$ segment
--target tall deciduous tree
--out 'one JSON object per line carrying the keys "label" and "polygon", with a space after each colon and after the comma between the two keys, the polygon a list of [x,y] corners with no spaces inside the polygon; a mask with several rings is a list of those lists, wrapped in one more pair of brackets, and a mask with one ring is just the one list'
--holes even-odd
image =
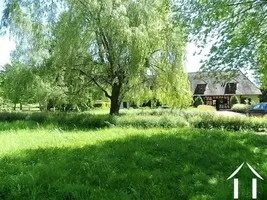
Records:
{"label": "tall deciduous tree", "polygon": [[201,47],[205,47],[206,43],[214,43],[210,50],[209,57],[201,68],[204,70],[211,70],[216,71],[220,70],[247,69],[251,69],[263,75],[266,80],[267,78],[267,61],[266,63],[267,55],[267,34],[266,30],[267,26],[267,1],[263,0],[218,0],[214,1],[200,0],[179,0],[177,6],[180,10],[182,8],[190,26],[194,41]]}
{"label": "tall deciduous tree", "polygon": [[38,102],[41,108],[46,109],[48,101],[51,100],[53,101],[55,105],[60,105],[67,102],[67,89],[64,85],[62,86],[54,84],[50,81],[44,77],[41,78],[31,67],[22,65],[21,63],[15,63],[11,64],[6,64],[3,68],[1,72],[1,96],[6,100],[11,101],[14,105],[14,109],[16,109],[16,104],[20,104],[22,110],[22,103],[34,103]]}
{"label": "tall deciduous tree", "polygon": [[31,102],[32,99],[33,101],[33,86],[32,82],[34,78],[34,76],[31,71],[27,68],[18,64],[16,64],[10,65],[8,64],[4,66],[4,70],[2,72],[2,85],[1,83],[2,90],[2,94],[4,98],[11,101],[14,105],[14,109],[16,109],[16,104],[20,103],[21,104],[25,102]]}
{"label": "tall deciduous tree", "polygon": [[41,63],[46,59],[51,59],[50,69],[61,78],[65,80],[75,76],[75,81],[92,84],[99,88],[111,102],[110,114],[118,114],[121,101],[136,96],[143,99],[148,98],[155,98],[174,107],[185,107],[191,103],[191,96],[188,81],[182,66],[182,60],[185,44],[185,33],[182,25],[173,21],[172,5],[166,0],[143,0],[139,1],[127,0],[96,0],[92,1],[81,0],[49,1],[34,0],[7,0],[1,27],[8,27],[13,35],[17,36],[21,52],[31,52],[31,58],[36,64]]}

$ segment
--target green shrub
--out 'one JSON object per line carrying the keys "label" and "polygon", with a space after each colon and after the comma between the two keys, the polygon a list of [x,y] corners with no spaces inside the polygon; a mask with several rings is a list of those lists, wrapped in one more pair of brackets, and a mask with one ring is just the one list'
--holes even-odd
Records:
{"label": "green shrub", "polygon": [[194,106],[197,107],[200,105],[203,105],[204,103],[204,102],[201,96],[197,96],[194,102]]}
{"label": "green shrub", "polygon": [[150,115],[146,116],[130,116],[124,115],[126,116],[119,116],[115,117],[114,124],[115,126],[122,127],[128,127],[147,128],[153,128],[157,127],[170,128],[177,128],[188,127],[189,125],[188,121],[184,118],[182,117],[166,116],[154,116]]}
{"label": "green shrub", "polygon": [[200,105],[196,108],[200,111],[208,111],[215,112],[216,110],[217,109],[213,106],[207,105]]}
{"label": "green shrub", "polygon": [[261,131],[266,129],[267,125],[266,121],[261,118],[255,118],[237,117],[217,116],[206,116],[204,121],[202,117],[196,116],[191,121],[191,126],[196,127],[194,128],[213,129],[222,129],[232,131]]}
{"label": "green shrub", "polygon": [[234,104],[231,109],[233,112],[246,113],[251,106],[252,105],[242,104]]}
{"label": "green shrub", "polygon": [[5,121],[1,121],[0,124],[0,131],[13,130],[30,129],[34,129],[39,128],[38,123],[37,123],[33,121],[18,120],[16,121],[11,122]]}
{"label": "green shrub", "polygon": [[[159,127],[164,128],[175,128],[190,127],[206,129],[220,129],[236,131],[254,131],[265,130],[267,127],[267,123],[266,118],[244,117],[230,117],[217,115],[215,112],[210,112],[198,111],[196,107],[195,110],[186,110],[152,109],[144,111],[137,110],[118,116],[114,116],[112,117],[107,114],[72,113],[49,112],[27,113],[0,113],[0,124],[3,130],[10,129],[24,129],[28,128],[31,129],[44,126],[47,127],[58,127],[64,129],[90,129],[103,128],[112,126],[125,127],[150,128],[155,128]],[[234,108],[239,105],[237,103]]]}
{"label": "green shrub", "polygon": [[238,97],[234,95],[234,97],[233,95],[230,99],[230,103],[231,107],[236,104],[239,104],[240,103]]}
{"label": "green shrub", "polygon": [[0,121],[13,121],[20,120],[24,120],[26,119],[28,115],[27,113],[17,112],[1,112],[0,117]]}
{"label": "green shrub", "polygon": [[43,123],[47,121],[51,121],[48,119],[52,117],[50,116],[54,114],[50,113],[40,112],[38,113],[32,113],[27,115],[26,119],[29,120],[34,121],[39,123]]}
{"label": "green shrub", "polygon": [[105,114],[93,115],[86,113],[67,113],[69,114],[61,113],[57,113],[54,115],[50,116],[50,118],[47,118],[47,123],[54,123],[57,125],[59,125],[64,128],[71,128],[82,129],[86,129],[91,128],[89,129],[99,128],[103,128],[109,126],[104,122],[107,121],[111,118],[109,115]]}
{"label": "green shrub", "polygon": [[86,113],[74,113],[48,112],[28,113],[6,112],[4,113],[0,113],[0,122],[8,122],[25,121],[29,121],[36,122],[40,124],[52,124],[56,126],[60,126],[63,128],[72,128],[70,129],[76,128],[81,129],[94,128],[98,128],[107,127],[106,121],[110,120],[110,116],[106,114],[102,115],[94,115]]}

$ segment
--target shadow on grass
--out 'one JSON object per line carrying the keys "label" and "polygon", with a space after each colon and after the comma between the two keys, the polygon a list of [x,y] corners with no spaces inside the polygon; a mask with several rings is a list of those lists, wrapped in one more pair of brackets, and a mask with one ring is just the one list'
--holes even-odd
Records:
{"label": "shadow on grass", "polygon": [[[159,134],[151,136],[135,136],[120,140],[103,142],[98,145],[76,148],[52,148],[24,151],[20,155],[6,156],[0,159],[0,199],[72,199],[155,199],[204,200],[209,199],[220,200],[233,199],[233,180],[226,181],[227,177],[245,160],[254,167],[263,177],[267,177],[267,162],[264,149],[267,145],[267,136],[225,134],[221,132],[207,132],[195,129],[195,132],[182,134],[173,132],[169,134]],[[245,167],[240,173],[240,199],[251,199],[251,179],[254,175]],[[266,183],[258,181],[258,199],[267,199]]]}

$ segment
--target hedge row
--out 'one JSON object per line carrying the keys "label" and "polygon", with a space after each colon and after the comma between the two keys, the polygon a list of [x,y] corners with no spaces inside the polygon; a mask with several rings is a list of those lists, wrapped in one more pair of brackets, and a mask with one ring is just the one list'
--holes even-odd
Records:
{"label": "hedge row", "polygon": [[266,129],[267,127],[267,123],[266,119],[260,118],[239,117],[214,116],[206,117],[204,121],[203,119],[197,116],[189,120],[192,127],[198,128],[209,129],[221,129],[233,131],[261,131]]}
{"label": "hedge row", "polygon": [[251,109],[251,105],[245,104],[234,104],[231,109],[232,111],[242,113],[246,113],[249,109],[250,107]]}
{"label": "hedge row", "polygon": [[33,113],[11,112],[4,112],[0,113],[0,121],[4,122],[25,121],[32,121],[38,123],[39,125],[44,124],[52,124],[56,126],[57,125],[68,128],[99,128],[106,127],[107,125],[106,121],[112,121],[111,117],[108,115],[94,115],[86,113],[63,113],[59,112],[57,113],[43,112]]}
{"label": "hedge row", "polygon": [[167,128],[188,127],[208,129],[222,129],[236,131],[261,131],[267,129],[267,122],[266,118],[238,117],[229,117],[216,115],[214,112],[201,112],[186,110],[170,110],[166,111],[154,110],[147,112],[136,112],[132,114],[130,113],[119,116],[112,117],[108,115],[96,115],[85,113],[80,114],[78,113],[0,113],[0,121],[4,122],[27,121],[36,123],[38,126],[50,124],[48,125],[60,126],[61,128],[82,129],[88,129],[110,127],[110,126],[127,127],[149,128],[158,127]]}

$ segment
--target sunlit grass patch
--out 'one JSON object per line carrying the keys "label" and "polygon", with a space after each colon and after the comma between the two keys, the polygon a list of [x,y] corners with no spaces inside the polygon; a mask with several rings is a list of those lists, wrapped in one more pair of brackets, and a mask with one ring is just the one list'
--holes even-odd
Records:
{"label": "sunlit grass patch", "polygon": [[[263,177],[267,177],[267,162],[265,158],[267,153],[267,136],[250,133],[232,132],[213,130],[206,130],[186,128],[180,129],[173,129],[155,128],[151,129],[119,128],[115,127],[88,131],[66,131],[58,129],[22,130],[2,131],[0,135],[0,141],[4,141],[0,147],[0,199],[109,199],[232,199],[232,181],[226,181],[227,177],[244,161],[250,163]],[[266,183],[258,182],[258,199],[264,199],[266,195]],[[246,180],[251,178],[250,172],[245,169],[241,176]],[[249,190],[240,194],[243,200],[251,198]]]}

